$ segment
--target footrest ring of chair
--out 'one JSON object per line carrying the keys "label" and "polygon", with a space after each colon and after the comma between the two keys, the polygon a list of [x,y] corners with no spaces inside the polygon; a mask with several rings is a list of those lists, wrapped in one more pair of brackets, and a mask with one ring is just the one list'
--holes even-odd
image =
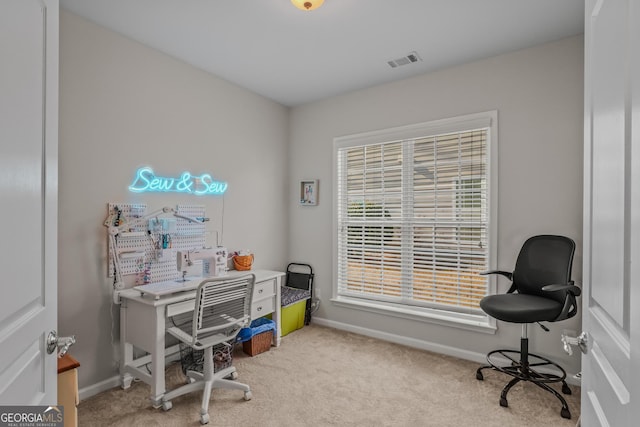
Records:
{"label": "footrest ring of chair", "polygon": [[[523,367],[520,359],[521,355],[520,351],[499,349],[492,351],[487,354],[487,362],[493,369],[524,381],[531,381],[541,383],[548,383],[563,382],[566,378],[566,371],[556,363],[544,357],[530,353],[528,355],[528,367]],[[536,369],[540,367],[548,367],[553,372],[541,372]],[[505,361],[511,361],[510,365],[504,366]]]}

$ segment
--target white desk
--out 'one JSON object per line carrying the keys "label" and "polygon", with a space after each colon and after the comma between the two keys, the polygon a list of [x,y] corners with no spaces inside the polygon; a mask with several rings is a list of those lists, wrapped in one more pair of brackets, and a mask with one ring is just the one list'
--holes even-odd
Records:
{"label": "white desk", "polygon": [[[165,391],[165,352],[166,318],[193,310],[196,291],[187,291],[160,297],[156,299],[152,296],[141,296],[139,291],[132,289],[121,291],[120,322],[121,362],[120,371],[123,389],[129,388],[134,377],[140,379],[151,386],[151,400],[155,408],[159,407]],[[271,313],[277,327],[272,343],[279,347],[281,338],[280,289],[284,272],[262,270],[230,271],[227,277],[232,277],[252,272],[256,276],[251,314],[252,320]],[[149,355],[137,359],[133,358],[133,347],[146,351]],[[151,362],[151,375],[143,366]]]}

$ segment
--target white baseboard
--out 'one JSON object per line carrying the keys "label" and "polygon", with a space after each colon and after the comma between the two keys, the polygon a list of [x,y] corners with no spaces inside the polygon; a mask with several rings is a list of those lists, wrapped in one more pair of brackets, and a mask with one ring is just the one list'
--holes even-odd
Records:
{"label": "white baseboard", "polygon": [[116,375],[107,379],[86,387],[79,389],[79,397],[80,401],[86,399],[95,395],[103,392],[115,387],[119,387],[121,384],[120,376]]}
{"label": "white baseboard", "polygon": [[[419,349],[446,355],[482,364],[487,364],[486,354],[471,351],[413,338],[384,332],[334,321],[321,318],[313,317],[311,322],[321,326],[325,326],[358,334]],[[581,381],[575,378],[575,373],[567,373],[566,383],[577,386],[581,386]]]}
{"label": "white baseboard", "polygon": [[440,344],[399,335],[379,331],[352,325],[314,317],[311,321],[316,324],[375,338],[411,347],[456,357],[462,359],[482,363],[486,362],[486,355],[479,353]]}
{"label": "white baseboard", "polygon": [[[107,379],[86,387],[79,389],[79,399],[81,400],[86,399],[100,393],[115,387],[121,387],[121,381],[119,374]],[[179,348],[177,344],[166,349],[168,355],[165,359],[166,364],[179,360]],[[141,365],[146,364],[151,362],[151,356],[147,355],[136,359],[136,362]]]}

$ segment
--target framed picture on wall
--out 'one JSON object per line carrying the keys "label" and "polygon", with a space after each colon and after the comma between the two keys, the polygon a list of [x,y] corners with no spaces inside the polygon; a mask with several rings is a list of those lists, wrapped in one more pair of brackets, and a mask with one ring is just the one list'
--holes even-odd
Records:
{"label": "framed picture on wall", "polygon": [[304,180],[300,182],[300,205],[311,206],[317,205],[318,201],[318,180]]}

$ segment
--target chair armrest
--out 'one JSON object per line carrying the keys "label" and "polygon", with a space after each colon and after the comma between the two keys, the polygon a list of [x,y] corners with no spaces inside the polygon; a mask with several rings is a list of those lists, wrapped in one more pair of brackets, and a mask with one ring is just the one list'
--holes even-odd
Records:
{"label": "chair armrest", "polygon": [[[499,270],[491,270],[489,271],[481,272],[478,274],[483,275],[498,274],[503,276],[507,278],[508,280],[513,281],[513,273]],[[505,293],[510,294],[516,291],[517,289],[515,283],[512,283],[509,289],[509,290]]]}
{"label": "chair armrest", "polygon": [[572,284],[573,282],[569,284],[555,284],[547,285],[542,288],[543,291],[548,292],[566,291],[573,296],[576,297],[581,295],[581,289],[578,287]]}
{"label": "chair armrest", "polygon": [[510,280],[514,279],[513,278],[513,273],[499,270],[492,270],[490,271],[480,272],[479,274],[481,275],[498,274],[503,276]]}
{"label": "chair armrest", "polygon": [[558,317],[554,321],[563,320],[572,317],[576,314],[578,309],[577,304],[576,297],[581,295],[581,289],[573,284],[575,282],[571,281],[566,284],[553,284],[542,287],[542,290],[546,292],[566,291],[564,305],[562,311]]}

